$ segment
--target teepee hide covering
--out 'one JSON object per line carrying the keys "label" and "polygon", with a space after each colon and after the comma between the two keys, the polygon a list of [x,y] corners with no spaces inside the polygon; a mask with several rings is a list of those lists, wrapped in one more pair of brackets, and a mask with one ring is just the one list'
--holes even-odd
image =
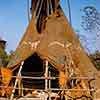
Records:
{"label": "teepee hide covering", "polygon": [[[47,27],[45,29],[40,35],[37,31],[35,25],[35,21],[34,17],[32,18],[25,34],[16,50],[12,59],[8,65],[8,67],[12,67],[15,66],[30,56],[35,52],[41,56],[41,58],[46,59],[54,65],[56,66],[54,67],[59,67],[58,70],[63,70],[65,62],[65,56],[67,56],[68,51],[67,53],[66,46],[69,50],[71,55],[74,62],[78,68],[79,68],[83,75],[89,76],[95,72],[96,72],[96,70],[94,66],[92,64],[87,56],[84,52],[84,51],[81,46],[78,39],[70,26],[70,25],[66,19],[61,9],[60,11],[59,9],[58,13],[53,13],[53,14],[49,16],[46,20],[45,26]],[[59,12],[59,18],[58,15],[57,15]],[[86,67],[87,69],[84,68]]]}
{"label": "teepee hide covering", "polygon": [[[97,71],[96,69],[91,62],[81,46],[79,41],[77,37],[70,26],[70,24],[69,24],[61,10],[59,10],[60,17],[56,17],[58,16],[55,14],[51,15],[48,19],[46,23],[46,28],[43,33],[43,38],[38,47],[37,50],[39,53],[41,55],[48,58],[51,62],[54,61],[55,63],[56,64],[60,66],[65,64],[65,56],[67,56],[69,52],[71,56],[73,61],[74,61],[75,67],[79,68],[80,71],[83,76],[90,76]],[[86,70],[85,68],[86,66]]]}
{"label": "teepee hide covering", "polygon": [[33,48],[34,46],[34,42],[37,41],[39,36],[38,35],[35,25],[35,20],[33,16],[26,31],[23,37],[18,46],[11,59],[11,60],[8,65],[9,68],[13,67],[17,65],[22,61],[23,61],[30,56],[35,52],[35,48]]}

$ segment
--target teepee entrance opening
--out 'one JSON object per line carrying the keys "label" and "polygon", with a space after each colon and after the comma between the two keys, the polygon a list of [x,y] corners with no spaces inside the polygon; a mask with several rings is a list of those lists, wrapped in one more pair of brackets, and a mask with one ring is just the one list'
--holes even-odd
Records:
{"label": "teepee entrance opening", "polygon": [[[59,71],[57,71],[57,69],[50,64],[47,60],[42,60],[38,54],[36,53],[35,53],[32,55],[24,61],[21,71],[20,70],[21,79],[19,79],[19,83],[21,81],[22,84],[18,84],[18,88],[20,88],[22,88],[23,93],[25,96],[26,94],[31,92],[32,94],[32,91],[37,90],[41,91],[41,90],[45,91],[49,91],[47,90],[50,89],[59,88],[59,82],[57,77],[59,76]],[[15,71],[16,75],[17,74],[19,73],[19,69],[21,68],[17,68]],[[23,94],[20,91],[20,89],[19,90],[18,92],[16,89],[16,95],[17,93],[21,95]],[[15,83],[15,79],[14,82],[12,83]],[[57,92],[56,90],[55,92]]]}
{"label": "teepee entrance opening", "polygon": [[[45,69],[43,64],[43,60],[35,53],[34,54],[25,60],[23,66],[21,73],[22,73],[22,76],[33,77],[42,77],[44,74]],[[23,86],[24,84],[26,88],[38,88],[43,89],[44,87],[44,80],[42,79],[38,80],[40,79],[34,79],[28,78],[30,79],[24,79],[22,80],[23,84]]]}

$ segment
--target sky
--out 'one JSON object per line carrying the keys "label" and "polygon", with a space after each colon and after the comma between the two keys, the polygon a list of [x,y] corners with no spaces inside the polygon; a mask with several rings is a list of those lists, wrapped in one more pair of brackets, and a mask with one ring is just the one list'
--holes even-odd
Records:
{"label": "sky", "polygon": [[[7,41],[7,50],[9,53],[12,49],[14,52],[16,48],[24,33],[28,25],[28,21],[27,6],[27,0],[0,0],[0,37]],[[88,41],[88,44],[91,44],[87,46],[90,50],[91,51],[95,51],[96,47],[96,43],[95,44],[94,39],[96,42],[96,37],[95,34],[90,35],[92,34],[85,32],[82,28],[81,25],[82,18],[81,20],[82,13],[81,9],[88,5],[91,6],[97,7],[95,8],[100,11],[100,0],[69,0],[70,2],[71,10],[72,26],[75,31],[79,30],[78,31],[78,33],[84,36],[89,40],[91,41]],[[61,0],[61,5],[67,18],[69,18],[68,15],[68,11],[67,0]],[[87,45],[87,41],[85,44],[82,45]]]}

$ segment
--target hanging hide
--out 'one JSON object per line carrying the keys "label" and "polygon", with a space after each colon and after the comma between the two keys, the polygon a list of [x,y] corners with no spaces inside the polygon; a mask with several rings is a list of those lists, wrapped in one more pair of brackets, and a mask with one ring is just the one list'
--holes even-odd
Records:
{"label": "hanging hide", "polygon": [[0,67],[0,69],[1,75],[0,73],[1,81],[0,79],[1,83],[0,86],[3,86],[1,87],[0,88],[0,93],[1,91],[0,95],[3,96],[6,94],[7,95],[11,94],[12,89],[10,88],[12,87],[9,87],[10,82],[12,78],[12,74],[13,75],[10,69],[2,67]]}

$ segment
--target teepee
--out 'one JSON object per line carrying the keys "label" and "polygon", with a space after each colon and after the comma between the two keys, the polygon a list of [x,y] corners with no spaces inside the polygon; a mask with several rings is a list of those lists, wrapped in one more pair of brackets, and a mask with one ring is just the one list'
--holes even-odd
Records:
{"label": "teepee", "polygon": [[[86,89],[87,86],[89,90],[88,82],[86,82],[92,79],[90,77],[93,77],[97,72],[96,68],[94,67],[89,58],[86,54],[79,41],[75,33],[71,27],[63,12],[59,3],[59,0],[46,0],[45,2],[42,0],[32,0],[32,17],[24,35],[19,44],[15,52],[14,53],[12,58],[7,67],[11,69],[15,69],[17,67],[18,69],[19,64],[23,61],[24,61],[33,54],[36,53],[38,54],[41,59],[46,60],[54,67],[60,72],[64,74],[65,78],[61,76],[62,79],[66,80],[66,78],[67,76],[69,81],[71,76],[81,77],[89,77],[86,79],[86,80],[78,78],[80,79],[78,80],[82,80],[83,84],[85,84],[84,88],[82,89]],[[95,82],[97,83],[96,87],[97,89],[100,88],[100,85],[98,84],[100,80],[99,78],[92,80],[93,84]],[[74,96],[74,98],[78,96],[75,94],[80,92],[69,92],[70,96]],[[100,92],[98,92],[97,98],[99,98],[100,94]],[[88,93],[80,93],[84,95]],[[65,86],[67,89],[69,88]],[[65,81],[64,82],[61,83],[63,84]],[[80,86],[79,89],[81,89]],[[91,95],[90,92],[89,95]]]}

